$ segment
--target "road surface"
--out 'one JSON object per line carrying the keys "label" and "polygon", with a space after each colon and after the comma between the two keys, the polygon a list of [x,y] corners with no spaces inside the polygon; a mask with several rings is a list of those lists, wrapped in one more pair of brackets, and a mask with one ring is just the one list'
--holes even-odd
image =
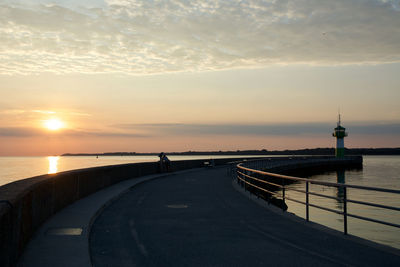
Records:
{"label": "road surface", "polygon": [[95,267],[108,266],[279,266],[400,266],[400,256],[355,241],[340,234],[334,234],[316,229],[289,219],[267,209],[248,199],[233,188],[231,178],[227,176],[224,168],[211,168],[157,179],[136,186],[102,211],[91,228],[89,248],[92,262]]}

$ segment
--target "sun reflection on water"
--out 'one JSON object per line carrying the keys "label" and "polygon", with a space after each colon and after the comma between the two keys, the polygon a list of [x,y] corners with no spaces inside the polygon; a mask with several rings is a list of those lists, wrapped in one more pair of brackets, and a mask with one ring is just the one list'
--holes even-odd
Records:
{"label": "sun reflection on water", "polygon": [[59,157],[57,156],[51,156],[47,157],[47,158],[49,162],[49,167],[48,174],[52,174],[57,173],[58,169],[58,163]]}

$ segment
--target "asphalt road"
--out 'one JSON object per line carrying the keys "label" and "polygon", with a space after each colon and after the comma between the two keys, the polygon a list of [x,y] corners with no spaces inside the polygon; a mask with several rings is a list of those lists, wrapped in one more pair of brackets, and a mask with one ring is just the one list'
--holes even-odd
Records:
{"label": "asphalt road", "polygon": [[226,174],[226,170],[219,168],[168,176],[136,186],[104,210],[94,222],[90,235],[90,254],[94,267],[107,266],[341,266],[400,266],[400,256],[352,241],[339,235],[335,235],[303,225],[264,208],[243,196],[232,187],[231,180]]}

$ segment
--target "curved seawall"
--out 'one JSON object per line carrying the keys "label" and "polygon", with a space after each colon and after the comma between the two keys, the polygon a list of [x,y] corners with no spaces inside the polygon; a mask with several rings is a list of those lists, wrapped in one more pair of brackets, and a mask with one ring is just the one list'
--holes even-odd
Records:
{"label": "curved seawall", "polygon": [[355,167],[357,168],[362,167],[363,160],[362,156],[351,156],[340,158],[333,157],[329,156],[296,156],[294,157],[275,157],[266,159],[258,160],[251,160],[242,164],[243,166],[256,169],[261,170],[267,171],[272,173],[285,174],[292,173],[298,175],[303,172],[307,173],[312,172],[322,172],[333,169],[335,170],[339,168],[350,168]]}
{"label": "curved seawall", "polygon": [[[159,166],[158,162],[147,162],[145,163],[139,163],[99,167],[69,171],[55,174],[51,174],[34,177],[14,182],[0,187],[0,261],[3,266],[11,266],[15,265],[25,246],[36,229],[45,221],[59,210],[74,202],[106,187],[127,179],[159,173]],[[203,167],[206,160],[172,161],[172,171]],[[215,165],[223,165],[233,161],[241,160],[237,158],[228,158],[226,159],[214,159]],[[288,161],[287,157],[281,157],[279,158],[271,158],[271,162]],[[304,160],[301,164],[294,159],[289,160],[292,164],[299,164],[298,167],[303,166]]]}
{"label": "curved seawall", "polygon": [[[61,209],[74,202],[106,187],[127,179],[158,173],[159,171],[159,166],[158,162],[148,162],[144,163],[138,163],[108,166],[68,171],[55,174],[50,174],[38,176],[17,181],[0,187],[0,261],[2,266],[11,266],[15,265],[25,246],[36,229],[47,219]],[[206,160],[190,160],[186,161],[174,161],[172,167],[172,171],[203,167]],[[214,159],[215,165],[222,165],[236,159]]]}

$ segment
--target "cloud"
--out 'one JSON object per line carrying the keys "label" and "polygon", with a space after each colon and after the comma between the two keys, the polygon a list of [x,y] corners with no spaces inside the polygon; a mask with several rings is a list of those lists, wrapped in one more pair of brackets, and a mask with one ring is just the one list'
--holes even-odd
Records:
{"label": "cloud", "polygon": [[56,114],[56,113],[55,111],[45,110],[32,110],[32,112],[42,114],[50,114],[48,115],[52,114]]}
{"label": "cloud", "polygon": [[327,65],[334,64],[360,64],[400,62],[400,14],[399,1],[379,0],[281,0],[233,0],[229,1],[215,0],[204,1],[176,0],[122,0],[90,1],[84,4],[79,1],[50,1],[42,0],[35,5],[28,1],[7,1],[0,5],[0,74],[26,74],[46,72],[63,73],[103,73],[146,74],[185,71],[201,71],[237,68],[259,67],[274,64],[292,64],[301,63]]}
{"label": "cloud", "polygon": [[3,137],[47,137],[51,136],[58,137],[97,137],[120,138],[143,138],[150,137],[150,135],[146,135],[137,133],[127,132],[115,132],[99,131],[77,130],[70,130],[72,129],[57,131],[59,132],[51,132],[36,128],[22,127],[0,127],[0,138]]}
{"label": "cloud", "polygon": [[[132,130],[147,133],[154,135],[197,135],[219,135],[242,136],[287,136],[310,135],[330,135],[336,125],[328,123],[297,123],[275,124],[183,124],[175,123],[167,124],[130,124],[114,125],[113,127],[126,130]],[[351,135],[363,134],[376,135],[400,135],[400,123],[373,123],[369,124],[357,123],[350,123],[346,126],[350,131]]]}
{"label": "cloud", "polygon": [[92,116],[91,114],[77,111],[73,110],[69,110],[63,109],[65,110],[60,109],[56,110],[42,110],[36,109],[32,110],[22,109],[0,109],[0,114],[9,115],[19,115],[23,114],[28,115],[40,114],[45,115],[55,115],[57,114],[63,116]]}
{"label": "cloud", "polygon": [[40,135],[41,133],[38,129],[21,127],[1,127],[0,130],[0,137],[30,137]]}
{"label": "cloud", "polygon": [[[44,136],[73,137],[97,137],[120,138],[142,138],[180,136],[280,136],[308,136],[323,135],[330,136],[333,130],[336,125],[329,123],[314,123],[256,124],[196,124],[174,123],[155,123],[153,124],[126,124],[110,125],[114,130],[73,129],[67,129],[57,132],[49,132],[42,129],[23,127],[4,127],[0,128],[0,137],[33,137]],[[378,123],[366,123],[354,122],[345,125],[351,136],[360,135],[383,135],[400,136],[400,123],[392,123],[388,122]]]}
{"label": "cloud", "polygon": [[349,124],[348,128],[356,134],[362,134],[381,135],[400,135],[400,124],[398,123],[387,123],[389,124],[375,123],[377,124],[357,125],[353,125]]}
{"label": "cloud", "polygon": [[5,110],[0,110],[0,114],[11,115],[15,115],[22,114],[26,112],[26,110],[18,109],[7,109]]}

